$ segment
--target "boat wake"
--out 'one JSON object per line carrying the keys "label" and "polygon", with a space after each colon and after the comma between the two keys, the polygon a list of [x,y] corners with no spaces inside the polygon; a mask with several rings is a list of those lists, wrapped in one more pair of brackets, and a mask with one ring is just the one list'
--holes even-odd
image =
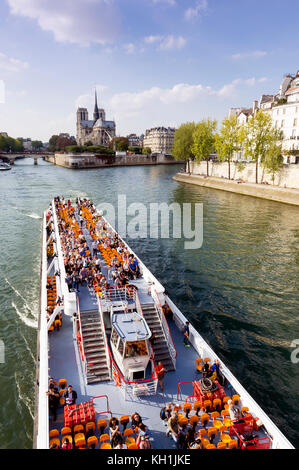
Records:
{"label": "boat wake", "polygon": [[21,321],[29,327],[35,329],[37,329],[38,325],[38,322],[32,318],[28,317],[27,315],[23,313],[19,310],[14,302],[11,303],[12,306],[15,310]]}
{"label": "boat wake", "polygon": [[22,401],[28,410],[33,420],[34,420],[34,415],[33,408],[34,410],[34,405],[33,401],[30,400],[29,397],[22,394],[21,387],[20,383],[22,383],[22,380],[19,381],[17,375],[17,373],[15,373],[15,381],[17,388],[19,399],[21,403]]}
{"label": "boat wake", "polygon": [[42,217],[34,213],[30,213],[32,214],[25,214],[25,216],[35,219],[42,219]]}

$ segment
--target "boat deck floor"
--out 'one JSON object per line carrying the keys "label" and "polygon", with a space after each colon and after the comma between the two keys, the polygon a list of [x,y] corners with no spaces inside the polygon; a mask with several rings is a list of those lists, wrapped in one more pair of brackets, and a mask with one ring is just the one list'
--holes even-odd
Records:
{"label": "boat deck floor", "polygon": [[[71,384],[78,395],[77,403],[88,401],[93,397],[106,395],[108,397],[110,412],[118,418],[124,414],[130,415],[137,411],[142,417],[143,421],[150,431],[153,448],[165,449],[170,448],[175,448],[175,444],[172,438],[166,436],[166,427],[160,416],[160,410],[169,402],[177,403],[177,390],[179,382],[194,381],[200,378],[195,366],[195,360],[198,355],[192,346],[186,348],[183,343],[183,335],[172,321],[168,322],[177,350],[177,357],[176,370],[167,373],[164,379],[164,390],[162,394],[159,387],[156,395],[135,397],[125,399],[120,389],[115,385],[114,381],[101,382],[87,385],[85,384],[83,371],[80,356],[76,342],[73,338],[72,318],[64,316],[62,326],[59,331],[55,330],[50,333],[50,345],[49,376],[54,378],[58,382],[59,378],[64,378]],[[56,422],[50,416],[50,429],[63,427],[64,423],[63,407],[59,407]],[[180,403],[188,396],[192,395],[193,388],[191,382],[180,386]],[[107,410],[105,397],[94,400],[96,413],[101,413]],[[110,420],[110,415],[104,413],[101,417],[106,417]]]}

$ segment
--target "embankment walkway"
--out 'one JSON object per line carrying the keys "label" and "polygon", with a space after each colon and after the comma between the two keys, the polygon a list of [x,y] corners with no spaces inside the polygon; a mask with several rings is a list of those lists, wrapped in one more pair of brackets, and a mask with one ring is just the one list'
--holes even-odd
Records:
{"label": "embankment walkway", "polygon": [[266,184],[242,183],[231,180],[213,177],[208,177],[183,173],[178,173],[172,178],[175,180],[181,182],[188,183],[211,188],[221,190],[232,192],[239,194],[261,198],[294,205],[299,206],[299,189],[283,188],[275,186],[271,186]]}

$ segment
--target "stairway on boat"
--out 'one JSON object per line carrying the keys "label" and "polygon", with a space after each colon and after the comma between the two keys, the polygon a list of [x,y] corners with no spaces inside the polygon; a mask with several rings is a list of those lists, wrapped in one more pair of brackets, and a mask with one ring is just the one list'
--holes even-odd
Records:
{"label": "stairway on boat", "polygon": [[156,364],[161,361],[166,371],[171,371],[175,369],[169,350],[168,343],[164,333],[159,315],[155,306],[155,304],[142,304],[142,311],[145,319],[150,329],[155,336],[154,342],[152,346],[154,354],[154,359]]}
{"label": "stairway on boat", "polygon": [[86,374],[87,382],[88,384],[102,381],[110,380],[110,375],[107,360],[105,348],[104,335],[102,329],[99,312],[95,310],[81,312],[81,324],[85,355],[87,365]]}

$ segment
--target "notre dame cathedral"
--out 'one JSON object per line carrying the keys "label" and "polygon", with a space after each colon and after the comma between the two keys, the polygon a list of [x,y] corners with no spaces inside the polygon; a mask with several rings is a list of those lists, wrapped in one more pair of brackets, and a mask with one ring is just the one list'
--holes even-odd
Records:
{"label": "notre dame cathedral", "polygon": [[106,121],[106,118],[104,109],[99,109],[97,102],[97,94],[95,91],[95,104],[93,116],[93,120],[88,120],[88,112],[87,108],[78,108],[77,113],[77,145],[84,145],[90,141],[93,145],[99,145],[108,147],[111,140],[115,137],[116,133],[116,126],[114,121]]}

